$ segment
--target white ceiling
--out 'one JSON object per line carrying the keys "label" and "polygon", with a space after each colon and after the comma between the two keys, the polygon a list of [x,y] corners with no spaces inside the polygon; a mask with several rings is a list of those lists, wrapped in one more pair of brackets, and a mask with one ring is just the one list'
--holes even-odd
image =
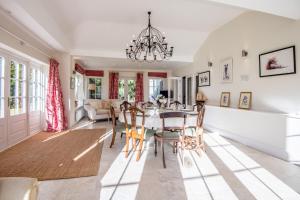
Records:
{"label": "white ceiling", "polygon": [[75,60],[75,61],[83,66],[87,69],[117,69],[121,70],[136,69],[147,69],[152,70],[150,69],[163,70],[169,70],[177,68],[182,68],[190,66],[191,64],[190,62],[168,61],[164,61],[152,63],[142,62],[134,62],[128,59],[124,58],[115,58],[99,57],[77,56],[76,55]]}
{"label": "white ceiling", "polygon": [[[280,0],[167,0],[90,0],[86,1],[80,0],[0,0],[0,6],[15,19],[26,27],[41,39],[46,42],[55,49],[68,52],[83,59],[94,57],[98,57],[99,66],[104,58],[125,58],[125,52],[124,50],[134,34],[136,35],[147,25],[147,11],[152,10],[152,25],[165,33],[167,39],[170,45],[174,46],[174,55],[169,62],[173,61],[172,64],[184,62],[191,62],[194,54],[212,31],[236,17],[248,9],[263,11],[283,16],[289,14],[291,18],[297,15],[291,13],[293,6],[286,6],[289,8],[280,10]],[[284,0],[291,3],[296,7],[298,0]],[[93,65],[89,59],[85,63]]]}

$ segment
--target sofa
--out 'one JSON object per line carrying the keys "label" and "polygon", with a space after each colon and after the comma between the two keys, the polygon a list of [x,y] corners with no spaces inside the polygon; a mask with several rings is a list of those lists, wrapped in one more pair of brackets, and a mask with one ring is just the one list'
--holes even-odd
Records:
{"label": "sofa", "polygon": [[38,191],[38,180],[34,178],[18,177],[1,177],[0,180],[0,199],[3,200],[35,200],[37,199]]}
{"label": "sofa", "polygon": [[100,120],[107,119],[109,120],[111,116],[110,115],[110,106],[112,106],[115,108],[116,116],[118,116],[120,112],[120,105],[122,102],[122,100],[114,99],[101,100],[97,99],[88,99],[84,101],[84,108],[87,114],[87,115],[90,120]]}

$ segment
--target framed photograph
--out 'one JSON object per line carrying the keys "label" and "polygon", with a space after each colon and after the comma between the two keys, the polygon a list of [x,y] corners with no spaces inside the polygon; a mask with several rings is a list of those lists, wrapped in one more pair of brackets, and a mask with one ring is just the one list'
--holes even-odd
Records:
{"label": "framed photograph", "polygon": [[241,109],[249,109],[251,108],[252,100],[252,92],[241,92],[240,95],[239,102],[239,106],[237,106]]}
{"label": "framed photograph", "polygon": [[75,89],[75,79],[76,78],[72,77],[70,79],[70,89]]}
{"label": "framed photograph", "polygon": [[230,92],[222,92],[221,95],[220,102],[220,106],[223,107],[229,107],[230,105]]}
{"label": "framed photograph", "polygon": [[296,67],[295,50],[295,46],[291,46],[289,47],[288,47],[260,54],[259,57],[259,76],[262,77],[274,76],[291,74],[295,74],[296,72]]}
{"label": "framed photograph", "polygon": [[221,61],[221,77],[222,83],[232,83],[233,81],[233,60],[232,58],[228,58]]}
{"label": "framed photograph", "polygon": [[199,87],[210,86],[210,71],[204,71],[206,72],[202,72],[198,74],[199,79],[198,86]]}

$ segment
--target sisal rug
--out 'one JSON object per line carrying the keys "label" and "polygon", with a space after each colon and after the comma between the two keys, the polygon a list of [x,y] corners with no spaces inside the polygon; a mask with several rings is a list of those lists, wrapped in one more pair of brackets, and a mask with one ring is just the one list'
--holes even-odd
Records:
{"label": "sisal rug", "polygon": [[59,133],[53,133],[41,132],[26,140],[0,153],[0,177],[31,177],[36,178],[39,180],[46,180],[61,179],[90,176],[96,176],[98,172],[103,144],[103,140],[105,136],[105,129],[78,129],[80,130],[66,131]]}

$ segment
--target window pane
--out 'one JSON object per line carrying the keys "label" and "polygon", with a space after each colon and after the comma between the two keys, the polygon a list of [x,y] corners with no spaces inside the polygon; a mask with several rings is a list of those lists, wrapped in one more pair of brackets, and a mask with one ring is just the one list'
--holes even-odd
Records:
{"label": "window pane", "polygon": [[18,70],[19,75],[18,76],[20,80],[26,80],[26,72],[25,65],[21,64],[19,64],[19,70],[18,68],[19,72]]}
{"label": "window pane", "polygon": [[95,84],[95,79],[93,78],[89,78],[89,84]]}
{"label": "window pane", "polygon": [[124,95],[125,97],[124,90],[125,92],[124,87],[124,80],[119,80],[118,89],[118,98],[122,100],[124,100]]}
{"label": "window pane", "polygon": [[135,85],[135,81],[133,80],[128,80],[128,101],[135,101],[135,88],[136,90]]}
{"label": "window pane", "polygon": [[96,86],[101,86],[101,79],[100,78],[96,78],[95,81]]}
{"label": "window pane", "polygon": [[10,114],[13,115],[17,114],[16,113],[16,106],[17,108],[16,103],[17,103],[15,98],[10,98],[9,101]]}
{"label": "window pane", "polygon": [[4,58],[0,57],[0,78],[3,77],[4,77]]}
{"label": "window pane", "polygon": [[10,77],[12,78],[16,78],[16,67],[14,62],[12,61],[11,60],[10,73]]}
{"label": "window pane", "polygon": [[4,98],[0,98],[0,118],[3,118],[4,116],[4,105],[5,101],[4,103]]}
{"label": "window pane", "polygon": [[16,81],[13,79],[11,79],[10,82],[10,96],[16,96]]}
{"label": "window pane", "polygon": [[3,98],[4,96],[4,80],[2,77],[0,80],[0,98]]}

